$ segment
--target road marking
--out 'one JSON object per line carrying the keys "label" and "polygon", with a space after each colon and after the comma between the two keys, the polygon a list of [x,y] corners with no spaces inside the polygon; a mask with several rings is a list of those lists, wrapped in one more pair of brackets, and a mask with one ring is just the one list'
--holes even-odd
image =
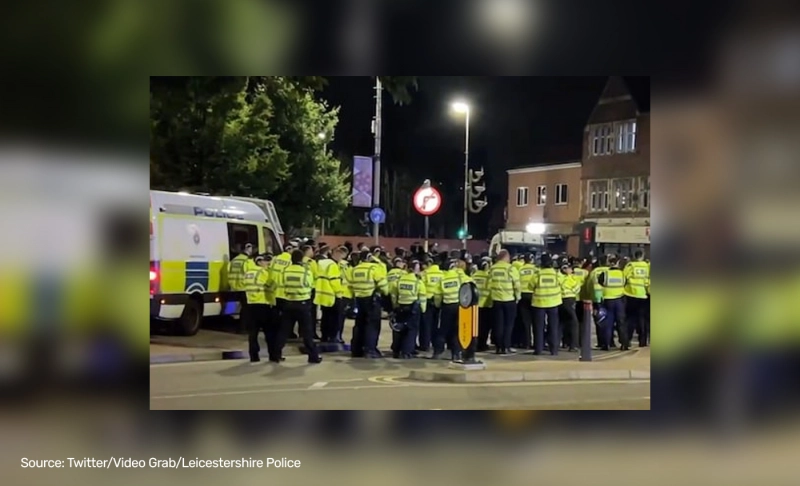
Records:
{"label": "road marking", "polygon": [[317,382],[308,387],[310,389],[317,389],[325,387],[328,383],[329,382]]}
{"label": "road marking", "polygon": [[536,386],[576,386],[602,384],[641,384],[650,383],[650,380],[636,379],[604,380],[574,380],[546,381],[494,382],[488,383],[484,382],[466,383],[433,382],[411,381],[397,381],[407,379],[407,377],[387,376],[370,377],[369,382],[390,386],[401,384],[408,386],[433,387],[485,387]]}
{"label": "road marking", "polygon": [[379,387],[375,386],[354,386],[342,387],[309,389],[309,387],[280,389],[266,389],[234,391],[198,393],[171,395],[155,396],[151,396],[149,400],[165,400],[187,398],[209,397],[239,395],[267,393],[282,393],[303,391],[307,392],[311,391],[315,392],[324,391],[374,389],[406,387],[409,385],[401,384],[385,384]]}

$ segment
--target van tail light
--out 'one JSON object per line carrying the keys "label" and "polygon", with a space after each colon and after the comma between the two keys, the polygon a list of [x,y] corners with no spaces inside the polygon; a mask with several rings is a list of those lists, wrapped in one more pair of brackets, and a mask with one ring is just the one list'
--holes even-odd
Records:
{"label": "van tail light", "polygon": [[150,295],[154,295],[158,289],[159,275],[158,269],[154,263],[150,263]]}

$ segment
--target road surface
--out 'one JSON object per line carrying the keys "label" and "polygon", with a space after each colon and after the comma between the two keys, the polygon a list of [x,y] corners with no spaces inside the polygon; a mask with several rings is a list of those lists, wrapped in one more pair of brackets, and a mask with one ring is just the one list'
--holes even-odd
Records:
{"label": "road surface", "polygon": [[424,410],[473,409],[650,409],[650,381],[556,382],[537,382],[470,384],[451,384],[414,382],[403,379],[411,369],[430,369],[445,366],[440,362],[417,360],[402,362],[391,360],[355,360],[329,357],[320,365],[307,365],[303,356],[292,356],[280,365],[265,362],[254,364],[241,360],[154,365],[150,367],[151,409],[232,410],[240,409],[317,410],[386,410],[411,409]]}

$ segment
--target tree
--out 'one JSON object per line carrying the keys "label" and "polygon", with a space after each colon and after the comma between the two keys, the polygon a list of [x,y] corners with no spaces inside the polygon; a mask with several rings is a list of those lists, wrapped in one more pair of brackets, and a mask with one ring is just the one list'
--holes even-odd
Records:
{"label": "tree", "polygon": [[151,78],[151,187],[172,190],[202,191],[217,194],[249,195],[272,200],[287,227],[297,227],[312,223],[317,216],[336,219],[347,206],[350,193],[347,174],[326,147],[319,133],[332,134],[338,121],[338,108],[331,108],[314,96],[322,81],[311,78],[265,77],[191,77],[187,78]]}

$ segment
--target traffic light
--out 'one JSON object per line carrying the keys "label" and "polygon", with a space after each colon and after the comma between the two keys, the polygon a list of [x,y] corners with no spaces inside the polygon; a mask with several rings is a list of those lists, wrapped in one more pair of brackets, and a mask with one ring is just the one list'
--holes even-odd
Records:
{"label": "traffic light", "polygon": [[464,228],[462,227],[463,228],[459,228],[457,235],[458,235],[458,239],[462,239],[465,238],[466,234],[466,232]]}

